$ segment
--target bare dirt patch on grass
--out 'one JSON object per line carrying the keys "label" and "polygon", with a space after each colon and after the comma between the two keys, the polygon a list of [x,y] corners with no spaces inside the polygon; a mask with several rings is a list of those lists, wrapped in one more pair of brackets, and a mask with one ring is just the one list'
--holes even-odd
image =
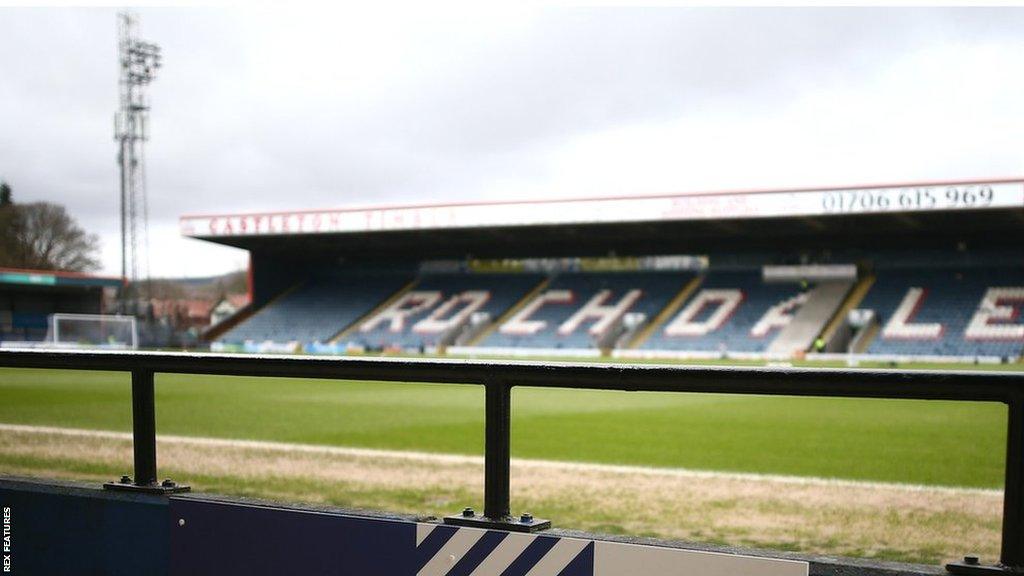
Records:
{"label": "bare dirt patch on grass", "polygon": [[[808,479],[517,460],[513,462],[512,493],[515,512],[527,510],[553,519],[559,527],[811,552],[935,563],[973,552],[994,560],[998,553],[1002,492],[988,490],[936,488]],[[483,459],[473,457],[198,438],[161,436],[158,445],[161,473],[191,482],[195,489],[297,502],[316,502],[439,516],[482,501]],[[0,424],[0,473],[10,473],[93,478],[109,469],[112,474],[131,470],[131,440],[129,434]]]}

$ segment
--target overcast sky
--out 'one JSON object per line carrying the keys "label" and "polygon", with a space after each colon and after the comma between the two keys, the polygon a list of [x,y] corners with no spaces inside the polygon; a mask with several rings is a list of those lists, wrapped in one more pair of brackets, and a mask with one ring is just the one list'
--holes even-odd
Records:
{"label": "overcast sky", "polygon": [[[392,6],[378,12],[319,9],[141,9],[142,36],[163,47],[165,65],[151,88],[151,140],[148,145],[151,266],[154,276],[207,275],[245,266],[246,253],[178,236],[177,218],[187,213],[323,208],[360,204],[605,195],[1013,176],[1024,174],[1024,8],[975,9],[533,8],[475,13],[465,7],[417,12]],[[63,203],[84,226],[102,238],[104,273],[119,273],[118,195],[112,117],[117,104],[116,17],[112,9],[6,9],[0,9],[0,177],[13,185],[16,201],[48,200]]]}

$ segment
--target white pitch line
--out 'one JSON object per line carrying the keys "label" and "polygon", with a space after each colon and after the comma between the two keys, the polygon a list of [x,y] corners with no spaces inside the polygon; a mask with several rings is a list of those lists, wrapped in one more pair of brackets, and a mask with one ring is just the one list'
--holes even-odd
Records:
{"label": "white pitch line", "polygon": [[[513,458],[510,463],[517,468],[641,475],[682,478],[758,481],[797,485],[882,489],[953,494],[1002,495],[1002,489],[938,486],[768,474],[742,473],[684,469],[569,462]],[[484,457],[437,453],[344,447],[264,441],[166,435],[158,435],[159,442],[170,444],[213,447],[251,449],[280,452],[403,460],[429,463],[484,466]],[[0,424],[0,431],[131,441],[133,434],[125,432],[11,424]]]}

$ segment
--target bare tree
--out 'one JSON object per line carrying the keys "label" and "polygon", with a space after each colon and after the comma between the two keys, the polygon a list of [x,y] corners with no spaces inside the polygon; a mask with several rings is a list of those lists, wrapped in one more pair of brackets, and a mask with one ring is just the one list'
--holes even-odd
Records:
{"label": "bare tree", "polygon": [[63,206],[45,202],[36,202],[27,204],[14,204],[8,207],[14,209],[12,220],[4,232],[4,244],[10,243],[10,254],[6,265],[15,267],[48,270],[89,271],[99,268],[98,254],[100,241],[96,235],[85,232],[67,212]]}

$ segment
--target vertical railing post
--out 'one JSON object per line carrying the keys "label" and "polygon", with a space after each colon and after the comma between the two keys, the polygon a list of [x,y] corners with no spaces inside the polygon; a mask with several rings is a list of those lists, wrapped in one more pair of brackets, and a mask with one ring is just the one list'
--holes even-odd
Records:
{"label": "vertical railing post", "polygon": [[154,375],[151,370],[133,370],[131,374],[133,438],[134,460],[134,485],[139,486],[149,486],[157,484],[155,404]]}
{"label": "vertical railing post", "polygon": [[1024,479],[1024,414],[1024,398],[1019,394],[1014,394],[1011,400],[1007,402],[1008,414],[1004,493],[1002,536],[1000,562],[1005,566],[1017,569],[1024,568],[1024,494],[1022,494]]}
{"label": "vertical railing post", "polygon": [[1003,575],[1024,573],[1024,452],[1024,394],[1015,390],[1005,402],[1007,406],[1007,430],[1001,546],[999,564],[995,566],[982,564],[977,556],[965,556],[962,562],[956,562],[946,565],[947,571],[954,575],[973,576],[988,574]]}
{"label": "vertical railing post", "polygon": [[444,517],[444,521],[448,524],[502,529],[525,532],[533,532],[550,528],[550,520],[536,518],[526,512],[517,518],[511,517],[510,494],[510,465],[511,457],[510,446],[511,424],[511,385],[502,381],[490,381],[485,384],[485,451],[484,474],[484,515],[477,515],[472,508],[465,508],[461,515]]}
{"label": "vertical railing post", "polygon": [[491,520],[506,520],[510,515],[510,457],[511,397],[511,386],[502,382],[491,382],[486,385],[485,426],[485,498],[484,516]]}
{"label": "vertical railing post", "polygon": [[132,423],[133,438],[134,479],[125,475],[120,481],[103,484],[106,489],[129,490],[158,493],[184,492],[190,489],[188,485],[181,485],[169,480],[158,483],[156,449],[156,429],[154,372],[150,369],[133,369],[131,373]]}

